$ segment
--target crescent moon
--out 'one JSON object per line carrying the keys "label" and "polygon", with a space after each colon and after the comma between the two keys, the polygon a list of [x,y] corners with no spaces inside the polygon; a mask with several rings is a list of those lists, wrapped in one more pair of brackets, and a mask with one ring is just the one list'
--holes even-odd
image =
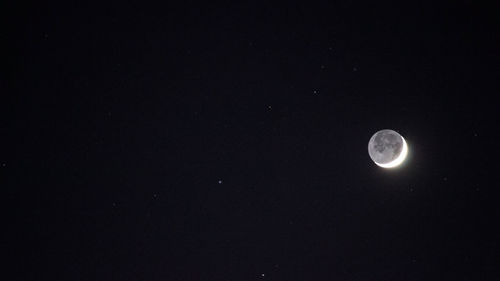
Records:
{"label": "crescent moon", "polygon": [[403,141],[403,146],[402,150],[400,154],[397,158],[392,161],[388,163],[383,164],[375,163],[379,166],[385,168],[393,168],[398,166],[404,161],[407,156],[408,152],[408,148],[405,140],[401,135],[401,137]]}

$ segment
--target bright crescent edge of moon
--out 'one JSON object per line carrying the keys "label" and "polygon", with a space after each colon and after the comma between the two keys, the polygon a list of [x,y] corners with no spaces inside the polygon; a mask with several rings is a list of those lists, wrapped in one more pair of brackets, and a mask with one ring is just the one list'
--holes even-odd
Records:
{"label": "bright crescent edge of moon", "polygon": [[408,153],[408,148],[405,140],[401,135],[401,137],[403,140],[403,147],[401,152],[399,156],[394,160],[388,163],[383,164],[375,163],[379,166],[385,168],[393,168],[399,166],[405,159]]}

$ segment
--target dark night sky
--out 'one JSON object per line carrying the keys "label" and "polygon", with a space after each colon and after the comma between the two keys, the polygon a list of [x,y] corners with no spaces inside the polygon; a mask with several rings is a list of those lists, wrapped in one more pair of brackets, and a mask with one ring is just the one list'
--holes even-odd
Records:
{"label": "dark night sky", "polygon": [[[4,211],[1,252],[8,257],[6,280],[435,280],[499,280],[500,222],[497,154],[499,73],[500,39],[496,6],[480,6],[472,1],[390,4],[355,2],[319,4],[303,2],[287,6],[234,1],[219,5],[201,5],[195,2],[159,5],[114,3],[100,5],[57,3],[5,8],[3,39],[6,46],[0,89],[1,130],[0,181]],[[410,155],[402,167],[391,171],[377,167],[368,157],[367,144],[372,134],[385,127],[401,132],[410,146]]]}

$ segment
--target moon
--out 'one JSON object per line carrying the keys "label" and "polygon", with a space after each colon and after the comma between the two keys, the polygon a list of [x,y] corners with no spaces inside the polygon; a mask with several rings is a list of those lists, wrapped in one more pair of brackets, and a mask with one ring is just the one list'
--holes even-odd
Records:
{"label": "moon", "polygon": [[368,144],[368,152],[370,157],[374,162],[377,165],[383,168],[393,168],[399,166],[405,160],[408,153],[408,147],[404,138],[400,134],[393,130],[388,129],[384,129],[377,132],[372,136]]}

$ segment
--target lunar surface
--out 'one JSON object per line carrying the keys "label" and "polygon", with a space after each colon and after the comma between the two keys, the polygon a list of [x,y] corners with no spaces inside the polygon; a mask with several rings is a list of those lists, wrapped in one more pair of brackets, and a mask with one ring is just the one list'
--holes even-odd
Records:
{"label": "lunar surface", "polygon": [[379,166],[385,168],[393,168],[398,166],[404,161],[406,157],[408,152],[408,148],[406,142],[402,136],[394,130],[385,129],[377,132],[372,136],[368,144],[368,150],[370,158]]}

